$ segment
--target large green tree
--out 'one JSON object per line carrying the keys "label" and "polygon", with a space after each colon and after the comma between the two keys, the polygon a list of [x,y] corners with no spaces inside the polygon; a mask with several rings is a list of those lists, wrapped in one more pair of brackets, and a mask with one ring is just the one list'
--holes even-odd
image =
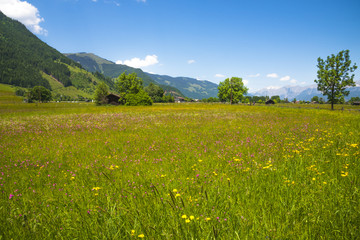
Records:
{"label": "large green tree", "polygon": [[107,103],[107,101],[106,97],[108,94],[109,90],[107,85],[103,82],[101,82],[97,87],[95,91],[95,95],[94,98],[96,105],[103,105]]}
{"label": "large green tree", "polygon": [[329,55],[325,61],[319,57],[318,60],[318,64],[317,79],[314,80],[318,85],[317,89],[327,96],[328,100],[331,104],[332,111],[334,103],[341,101],[344,97],[349,95],[349,91],[344,90],[348,87],[357,85],[353,82],[354,74],[348,74],[354,72],[357,68],[356,63],[351,67],[351,62],[349,54],[349,50],[343,50],[336,55],[332,54],[330,57]]}
{"label": "large green tree", "polygon": [[151,98],[153,102],[161,102],[163,101],[164,91],[161,87],[152,83],[151,83],[146,87],[144,88],[145,92],[149,93],[148,94]]}
{"label": "large green tree", "polygon": [[28,93],[28,98],[29,102],[35,101],[42,102],[47,102],[51,100],[52,96],[50,90],[49,90],[42,86],[34,86]]}
{"label": "large green tree", "polygon": [[220,101],[223,102],[237,103],[242,100],[243,96],[243,95],[247,93],[248,89],[244,84],[241,78],[235,77],[231,77],[233,78],[228,78],[221,82],[220,83],[218,87],[218,96]]}
{"label": "large green tree", "polygon": [[118,78],[116,82],[116,88],[120,95],[120,98],[119,103],[125,105],[152,105],[152,101],[148,94],[144,91],[141,78],[138,78],[136,73],[126,74],[124,71]]}

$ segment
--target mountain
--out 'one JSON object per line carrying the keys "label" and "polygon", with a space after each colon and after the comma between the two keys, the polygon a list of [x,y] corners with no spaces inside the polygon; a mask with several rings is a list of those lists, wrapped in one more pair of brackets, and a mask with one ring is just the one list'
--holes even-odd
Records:
{"label": "mountain", "polygon": [[70,99],[75,99],[80,97],[91,98],[95,90],[97,84],[102,81],[106,82],[112,89],[114,84],[111,80],[103,76],[90,73],[83,69],[81,65],[70,59],[40,40],[21,23],[6,16],[0,10],[0,83],[12,85],[27,88],[38,86],[43,86],[51,90],[54,96],[58,95]]}
{"label": "mountain", "polygon": [[184,95],[190,98],[196,99],[200,99],[212,97],[217,97],[218,91],[218,85],[214,83],[205,80],[203,81],[192,78],[186,77],[172,77],[165,75],[159,75],[147,73],[150,77],[160,84],[165,85],[173,86],[180,90]]}
{"label": "mountain", "polygon": [[[291,101],[295,98],[298,100],[311,101],[311,98],[315,96],[322,97],[327,100],[327,96],[323,96],[321,92],[317,90],[317,86],[318,85],[314,84],[313,85],[305,86],[287,86],[278,88],[276,87],[270,87],[264,88],[254,92],[249,93],[249,95],[256,96],[280,96],[281,99],[287,98]],[[360,86],[355,86],[357,87],[350,87],[346,90],[350,91],[350,92],[349,96],[345,97],[345,100],[349,100],[352,97],[360,97]]]}
{"label": "mountain", "polygon": [[[126,65],[118,64],[102,58],[92,53],[80,52],[82,53],[68,53],[64,55],[80,64],[87,70],[91,72],[98,72],[108,77],[116,78],[124,72],[131,73],[136,73],[138,77],[140,77],[143,81],[143,85],[146,86],[152,83],[158,85],[160,84],[156,82],[149,76],[139,68],[133,68]],[[179,90],[174,87],[165,85],[161,85],[162,88],[168,92],[170,92],[178,96],[184,96]]]}

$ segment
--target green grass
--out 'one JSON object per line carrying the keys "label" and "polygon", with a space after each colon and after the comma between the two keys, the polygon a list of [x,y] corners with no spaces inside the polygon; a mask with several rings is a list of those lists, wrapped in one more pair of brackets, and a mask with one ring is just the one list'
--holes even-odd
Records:
{"label": "green grass", "polygon": [[360,235],[359,168],[360,116],[359,111],[333,111],[321,109],[306,109],[257,106],[233,106],[221,104],[165,104],[148,107],[97,107],[92,104],[79,104],[52,103],[46,104],[0,105],[0,194],[0,239],[139,239],[143,236],[147,239],[357,239]]}
{"label": "green grass", "polygon": [[15,95],[15,89],[13,86],[5,84],[0,84],[0,104],[17,104],[22,102],[22,98]]}

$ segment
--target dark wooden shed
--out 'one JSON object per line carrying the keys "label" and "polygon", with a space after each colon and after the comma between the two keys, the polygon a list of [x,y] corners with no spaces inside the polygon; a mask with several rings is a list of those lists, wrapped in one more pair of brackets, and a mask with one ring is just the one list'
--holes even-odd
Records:
{"label": "dark wooden shed", "polygon": [[117,105],[119,105],[119,102],[120,96],[116,95],[111,93],[112,94],[107,95],[106,98],[108,104]]}
{"label": "dark wooden shed", "polygon": [[267,100],[265,103],[266,105],[271,104],[275,104],[275,102],[271,99]]}

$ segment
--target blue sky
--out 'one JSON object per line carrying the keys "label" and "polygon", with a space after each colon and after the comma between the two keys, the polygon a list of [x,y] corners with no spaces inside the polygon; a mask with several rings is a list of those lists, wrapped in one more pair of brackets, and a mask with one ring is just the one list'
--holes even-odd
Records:
{"label": "blue sky", "polygon": [[[360,64],[360,0],[354,0],[285,0],[164,0],[26,0],[0,0],[0,10],[6,14],[23,22],[42,40],[62,53],[90,52],[112,61],[142,68],[144,71],[173,76],[186,76],[218,83],[228,77],[234,76],[241,77],[251,90],[289,85],[313,85],[317,69],[317,57],[325,58],[331,54],[335,54],[342,50],[349,49],[351,61]],[[360,69],[356,71],[355,81],[360,79]]]}

